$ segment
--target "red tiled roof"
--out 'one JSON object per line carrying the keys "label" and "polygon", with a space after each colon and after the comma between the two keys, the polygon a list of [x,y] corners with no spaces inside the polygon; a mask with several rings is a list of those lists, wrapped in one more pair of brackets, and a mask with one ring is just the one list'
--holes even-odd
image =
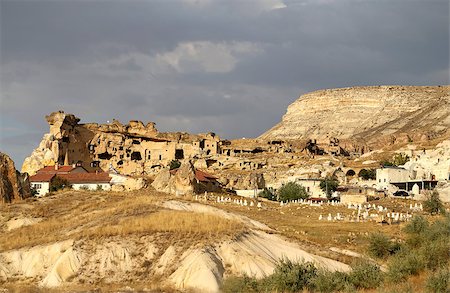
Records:
{"label": "red tiled roof", "polygon": [[214,176],[205,172],[196,169],[195,172],[195,176],[198,181],[203,182],[208,182],[215,181],[217,178]]}
{"label": "red tiled roof", "polygon": [[[214,176],[201,170],[195,169],[195,177],[198,181],[203,182],[209,182],[216,181],[217,177]],[[173,175],[175,175],[177,173],[178,169],[179,168],[171,170],[170,169],[170,173]]]}
{"label": "red tiled roof", "polygon": [[38,173],[30,177],[30,182],[50,182],[50,181],[55,175],[56,174],[42,173]]}
{"label": "red tiled roof", "polygon": [[55,171],[55,166],[45,166],[45,167],[37,171],[37,173],[49,173],[53,174],[58,173],[67,173],[73,170],[75,168],[72,166],[59,166],[57,171],[56,169]]}
{"label": "red tiled roof", "polygon": [[57,176],[67,180],[68,182],[72,184],[81,183],[108,183],[112,180],[111,179],[108,173],[104,172],[100,173],[76,173],[60,174]]}

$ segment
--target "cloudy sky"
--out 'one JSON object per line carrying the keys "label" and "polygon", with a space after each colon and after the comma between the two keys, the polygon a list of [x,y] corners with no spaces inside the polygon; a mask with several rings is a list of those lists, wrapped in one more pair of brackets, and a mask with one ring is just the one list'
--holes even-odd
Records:
{"label": "cloudy sky", "polygon": [[20,169],[23,160],[38,144],[43,134],[49,130],[44,115],[60,109],[76,114],[84,122],[105,122],[114,118],[124,122],[134,119],[156,122],[159,131],[217,132],[223,138],[256,137],[279,121],[290,103],[303,93],[317,89],[361,85],[400,84],[414,85],[449,84],[449,0],[266,0],[256,1],[244,0],[78,1],[0,1],[0,77],[1,87],[0,150],[11,155]]}

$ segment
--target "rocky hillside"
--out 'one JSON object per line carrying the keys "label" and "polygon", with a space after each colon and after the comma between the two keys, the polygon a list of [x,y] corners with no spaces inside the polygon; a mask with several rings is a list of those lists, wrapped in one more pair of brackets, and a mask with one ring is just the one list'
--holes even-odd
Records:
{"label": "rocky hillside", "polygon": [[398,141],[420,141],[448,135],[450,127],[450,86],[381,86],[361,87],[321,90],[305,94],[289,106],[281,122],[260,136],[263,139],[316,139],[321,140],[333,137],[340,139],[354,139],[374,143]]}
{"label": "rocky hillside", "polygon": [[4,202],[8,203],[17,200],[26,198],[31,196],[30,187],[27,174],[21,174],[17,171],[16,171],[14,163],[9,156],[5,154],[0,152],[0,203]]}

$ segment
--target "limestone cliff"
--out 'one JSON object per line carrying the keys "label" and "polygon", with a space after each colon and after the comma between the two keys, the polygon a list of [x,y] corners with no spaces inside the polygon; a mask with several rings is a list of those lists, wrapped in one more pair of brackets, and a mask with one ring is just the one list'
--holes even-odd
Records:
{"label": "limestone cliff", "polygon": [[430,139],[448,134],[450,127],[450,86],[379,86],[361,87],[321,90],[305,94],[289,106],[281,122],[260,136],[261,139],[313,139],[322,140],[334,137],[340,139],[355,139],[373,144],[391,142],[396,140],[407,141],[416,141]]}
{"label": "limestone cliff", "polygon": [[9,203],[15,200],[23,199],[31,196],[30,186],[27,174],[20,174],[15,168],[14,162],[5,154],[0,152],[0,203],[5,202]]}

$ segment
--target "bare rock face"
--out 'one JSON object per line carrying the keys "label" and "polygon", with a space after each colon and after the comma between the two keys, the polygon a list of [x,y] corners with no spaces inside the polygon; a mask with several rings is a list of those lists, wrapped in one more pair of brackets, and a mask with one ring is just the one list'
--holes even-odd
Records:
{"label": "bare rock face", "polygon": [[263,139],[327,139],[334,137],[341,139],[358,139],[373,143],[389,143],[402,142],[406,140],[414,141],[431,139],[448,132],[450,127],[450,86],[386,86],[358,87],[323,90],[317,91],[303,95],[288,107],[287,112],[283,117],[281,122],[259,137]]}
{"label": "bare rock face", "polygon": [[28,178],[28,174],[21,174],[15,169],[14,162],[5,154],[0,152],[0,173],[1,177],[0,182],[0,194],[1,202],[9,203],[16,200],[24,199],[31,196],[30,185]]}
{"label": "bare rock face", "polygon": [[220,138],[211,133],[205,134],[193,134],[174,132],[158,132],[153,122],[144,123],[133,119],[127,124],[123,124],[114,119],[111,123],[103,124],[91,123],[79,124],[80,119],[72,114],[68,114],[58,110],[45,117],[49,125],[49,133],[44,135],[39,145],[25,160],[21,171],[33,175],[42,167],[58,164],[65,165],[80,164],[84,167],[99,167],[106,171],[113,169],[124,175],[140,176],[146,174],[155,174],[161,169],[169,164],[172,160],[192,158],[199,155],[207,156],[217,154]]}
{"label": "bare rock face", "polygon": [[196,189],[195,169],[191,161],[187,160],[181,164],[181,166],[177,169],[176,173],[172,172],[167,168],[163,169],[155,178],[151,185],[158,191],[172,194],[177,195],[185,195],[194,193]]}

